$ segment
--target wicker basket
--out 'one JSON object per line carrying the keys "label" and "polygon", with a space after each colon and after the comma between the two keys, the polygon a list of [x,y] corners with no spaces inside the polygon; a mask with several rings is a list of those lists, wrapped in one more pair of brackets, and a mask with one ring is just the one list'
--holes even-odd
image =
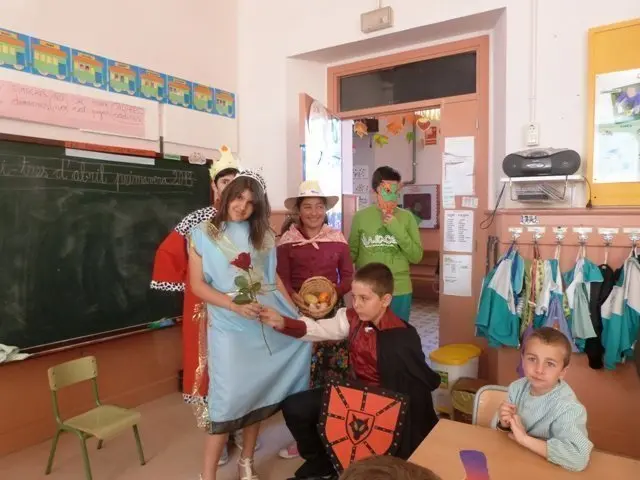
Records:
{"label": "wicker basket", "polygon": [[338,299],[336,290],[332,282],[325,277],[319,276],[308,278],[300,288],[299,294],[303,299],[306,294],[320,295],[320,293],[327,292],[331,292],[331,298],[326,308],[319,310],[311,310],[308,305],[298,305],[299,308],[303,315],[316,319],[322,318],[332,311],[336,304]]}

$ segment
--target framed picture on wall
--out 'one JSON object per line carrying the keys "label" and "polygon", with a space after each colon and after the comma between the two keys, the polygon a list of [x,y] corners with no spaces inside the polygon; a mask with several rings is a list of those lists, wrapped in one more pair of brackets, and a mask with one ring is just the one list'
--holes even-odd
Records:
{"label": "framed picture on wall", "polygon": [[402,197],[401,201],[403,208],[411,211],[415,215],[419,228],[428,229],[435,229],[439,228],[439,223],[438,219],[439,213],[439,185],[404,185],[401,191]]}

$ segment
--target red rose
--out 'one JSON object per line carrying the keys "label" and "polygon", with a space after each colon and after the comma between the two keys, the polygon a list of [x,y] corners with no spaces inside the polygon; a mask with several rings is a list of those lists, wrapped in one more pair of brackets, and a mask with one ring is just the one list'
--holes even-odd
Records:
{"label": "red rose", "polygon": [[251,263],[251,257],[249,253],[243,252],[238,255],[231,263],[233,265],[238,268],[242,270],[247,271],[251,268],[252,264]]}

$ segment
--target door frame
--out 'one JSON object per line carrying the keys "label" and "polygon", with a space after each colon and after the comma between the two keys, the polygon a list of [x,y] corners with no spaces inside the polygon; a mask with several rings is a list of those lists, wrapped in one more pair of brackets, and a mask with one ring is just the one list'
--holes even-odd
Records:
{"label": "door frame", "polygon": [[[476,37],[388,55],[331,67],[327,69],[327,89],[328,109],[343,120],[355,119],[370,116],[386,116],[411,111],[440,107],[446,116],[446,105],[475,100],[477,108],[475,144],[476,176],[475,181],[478,200],[474,223],[476,227],[480,222],[480,217],[489,210],[488,201],[489,185],[489,138],[490,134],[489,99],[490,40],[488,34]],[[401,104],[383,106],[344,112],[339,111],[339,81],[341,77],[378,70],[408,63],[446,56],[475,50],[477,56],[476,93]],[[473,257],[486,255],[486,235],[491,234],[492,229],[481,231],[475,227]],[[483,359],[481,367],[482,373],[492,378],[496,370],[495,355],[491,353]],[[477,298],[480,286],[472,285],[473,297]],[[452,313],[440,308],[440,314],[443,319]],[[440,257],[442,262],[444,251],[441,244]],[[458,210],[464,210],[457,199]],[[442,295],[442,282],[440,278],[440,295]],[[474,262],[474,270],[478,268],[478,262]],[[442,151],[444,142],[439,142]],[[440,215],[444,212],[441,206]],[[483,344],[478,338],[478,343]]]}

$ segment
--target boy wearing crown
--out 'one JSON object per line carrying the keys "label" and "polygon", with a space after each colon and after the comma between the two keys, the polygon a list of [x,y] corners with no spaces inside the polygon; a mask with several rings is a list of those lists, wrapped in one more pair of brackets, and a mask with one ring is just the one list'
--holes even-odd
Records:
{"label": "boy wearing crown", "polygon": [[[198,426],[202,428],[207,427],[208,419],[206,410],[209,379],[206,369],[206,363],[203,359],[207,352],[200,352],[199,339],[199,324],[192,319],[203,309],[202,301],[194,295],[189,284],[188,259],[188,244],[187,237],[191,229],[203,222],[212,219],[219,205],[223,190],[236,176],[240,169],[237,157],[233,154],[227,146],[222,146],[210,169],[211,186],[213,197],[213,206],[202,208],[190,213],[183,218],[158,247],[155,257],[151,285],[151,290],[170,295],[184,292],[182,324],[183,360],[183,397],[185,402],[193,406],[196,413]],[[233,436],[235,444],[242,447],[241,431]],[[219,463],[223,464],[228,461],[228,453],[225,449]]]}

